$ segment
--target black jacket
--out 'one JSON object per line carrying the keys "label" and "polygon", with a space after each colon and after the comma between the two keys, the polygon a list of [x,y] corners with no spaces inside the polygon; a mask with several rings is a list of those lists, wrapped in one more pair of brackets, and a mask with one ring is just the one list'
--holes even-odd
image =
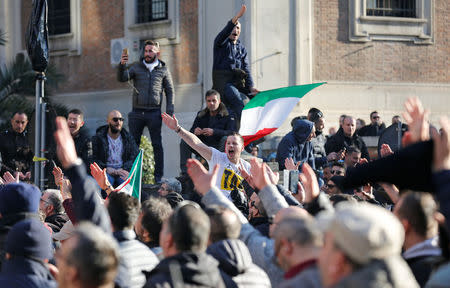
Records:
{"label": "black jacket", "polygon": [[223,103],[219,103],[218,113],[214,116],[210,116],[208,108],[199,111],[190,130],[190,132],[194,133],[195,128],[210,128],[214,130],[213,135],[211,136],[206,136],[202,135],[198,136],[201,141],[208,146],[211,146],[217,149],[220,143],[221,137],[229,135],[232,131],[237,131],[235,118],[234,114],[230,114],[226,107]]}
{"label": "black jacket", "polygon": [[88,130],[83,127],[82,127],[79,132],[73,139],[75,143],[75,146],[77,154],[83,161],[86,167],[88,168],[89,166],[93,161],[93,150],[91,137],[89,135]]}
{"label": "black jacket", "polygon": [[166,96],[166,112],[171,115],[174,113],[174,88],[171,75],[166,65],[163,61],[159,60],[159,64],[150,72],[144,64],[142,57],[140,61],[131,66],[128,70],[125,65],[119,64],[118,67],[118,80],[121,82],[125,82],[129,80],[133,80],[134,85],[139,93],[137,93],[133,88],[133,101],[132,103],[133,109],[142,109],[147,110],[160,109],[164,92]]}
{"label": "black jacket", "polygon": [[325,149],[327,154],[334,152],[338,152],[345,147],[348,151],[349,146],[354,146],[358,148],[361,152],[361,157],[370,160],[369,154],[366,145],[360,136],[355,133],[351,138],[344,135],[343,129],[339,129],[337,133],[328,139],[325,145]]}
{"label": "black jacket", "polygon": [[[98,128],[95,135],[92,140],[93,146],[93,156],[94,160],[102,169],[106,167],[109,151],[109,147],[107,137],[108,125],[105,125]],[[123,152],[122,156],[123,166],[122,168],[127,171],[130,171],[133,163],[139,152],[138,148],[133,137],[128,132],[125,128],[122,128],[121,133],[123,144]]]}
{"label": "black jacket", "polygon": [[228,239],[213,243],[207,248],[207,253],[214,257],[219,263],[219,268],[225,273],[232,278],[232,280],[236,283],[237,287],[271,287],[270,281],[266,273],[260,268],[253,263],[250,253],[246,245],[241,241],[237,239]]}
{"label": "black jacket", "polygon": [[2,160],[1,167],[1,175],[8,171],[14,173],[16,170],[25,174],[27,172],[31,170],[33,156],[33,152],[29,144],[28,139],[27,131],[26,130],[22,133],[17,133],[11,130],[6,130],[0,134],[0,151]]}
{"label": "black jacket", "polygon": [[374,125],[370,124],[365,126],[360,129],[357,133],[360,136],[379,136],[383,131],[386,127],[384,123],[380,124],[382,125]]}
{"label": "black jacket", "polygon": [[46,217],[45,220],[45,221],[52,230],[55,233],[59,232],[64,225],[69,219],[67,215],[63,213],[58,213]]}
{"label": "black jacket", "polygon": [[[146,273],[147,279],[146,288],[151,287],[175,287],[172,280],[179,281],[182,283],[180,287],[212,287],[210,288],[226,287],[222,277],[218,268],[218,262],[213,258],[205,253],[198,253],[184,252],[164,259],[151,271]],[[172,274],[172,271],[178,271],[181,275]],[[183,278],[178,280],[177,277]]]}

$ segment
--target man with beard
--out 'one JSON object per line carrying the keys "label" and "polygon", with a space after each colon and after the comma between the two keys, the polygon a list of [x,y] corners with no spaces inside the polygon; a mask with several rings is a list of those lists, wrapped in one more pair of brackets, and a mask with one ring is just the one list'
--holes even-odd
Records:
{"label": "man with beard", "polygon": [[251,74],[247,51],[243,44],[238,39],[241,32],[241,25],[238,20],[243,16],[246,11],[246,6],[243,4],[240,10],[226,25],[215,38],[214,43],[213,72],[213,89],[217,90],[223,97],[223,101],[229,110],[233,111],[239,124],[241,113],[247,96],[252,97],[259,92],[254,86],[253,80]]}
{"label": "man with beard", "polygon": [[11,118],[11,129],[6,130],[0,134],[0,152],[2,161],[1,164],[1,176],[6,172],[9,172],[13,174],[17,172],[19,173],[20,180],[31,179],[31,169],[33,153],[28,142],[27,130],[26,129],[28,123],[28,119],[26,113],[22,111],[16,111]]}
{"label": "man with beard", "polygon": [[132,136],[122,127],[124,119],[119,111],[114,110],[108,113],[107,121],[107,125],[102,126],[97,129],[96,134],[93,138],[93,155],[94,160],[102,169],[106,167],[106,170],[109,182],[115,187],[121,184],[127,177],[134,161],[138,154],[138,148]]}
{"label": "man with beard", "polygon": [[194,134],[183,128],[179,125],[176,117],[164,113],[161,118],[168,128],[175,131],[189,146],[200,154],[207,162],[211,171],[217,163],[219,166],[219,171],[216,183],[216,185],[228,199],[231,199],[231,191],[236,188],[241,190],[244,188],[242,183],[244,179],[241,175],[241,171],[243,170],[250,174],[250,164],[240,157],[244,147],[244,141],[241,135],[236,132],[232,132],[229,136],[228,134],[225,145],[225,153],[221,152],[216,149],[205,144]]}
{"label": "man with beard", "polygon": [[128,55],[126,51],[123,52],[120,64],[118,66],[118,80],[122,82],[133,80],[133,93],[132,110],[128,115],[130,133],[134,138],[137,145],[139,146],[142,133],[146,125],[150,134],[155,157],[155,167],[154,174],[156,182],[160,182],[163,175],[164,167],[164,160],[161,133],[161,112],[162,96],[164,92],[166,96],[166,113],[172,115],[174,111],[174,88],[171,75],[165,63],[158,59],[160,51],[158,42],[150,41],[145,41],[141,59],[128,69],[126,66],[128,59]]}

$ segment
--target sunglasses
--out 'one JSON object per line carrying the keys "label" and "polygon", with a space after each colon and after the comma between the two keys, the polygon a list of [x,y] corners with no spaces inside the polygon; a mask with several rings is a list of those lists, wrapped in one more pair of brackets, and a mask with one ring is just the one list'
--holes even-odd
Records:
{"label": "sunglasses", "polygon": [[381,117],[379,116],[375,116],[371,118],[375,119],[379,119]]}
{"label": "sunglasses", "polygon": [[331,174],[336,175],[341,175],[344,173],[340,170],[333,170],[332,169]]}
{"label": "sunglasses", "polygon": [[327,184],[326,186],[331,189],[337,186],[332,184]]}
{"label": "sunglasses", "polygon": [[124,120],[124,118],[118,117],[114,117],[111,119],[115,122],[121,121],[122,123]]}

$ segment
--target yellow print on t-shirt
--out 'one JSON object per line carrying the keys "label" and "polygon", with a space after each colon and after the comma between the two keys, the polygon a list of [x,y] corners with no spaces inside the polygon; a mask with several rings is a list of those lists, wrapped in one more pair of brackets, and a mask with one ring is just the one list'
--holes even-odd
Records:
{"label": "yellow print on t-shirt", "polygon": [[222,178],[221,181],[221,189],[224,190],[233,190],[234,186],[240,189],[244,189],[242,184],[243,178],[234,171],[230,169],[225,168],[223,172]]}

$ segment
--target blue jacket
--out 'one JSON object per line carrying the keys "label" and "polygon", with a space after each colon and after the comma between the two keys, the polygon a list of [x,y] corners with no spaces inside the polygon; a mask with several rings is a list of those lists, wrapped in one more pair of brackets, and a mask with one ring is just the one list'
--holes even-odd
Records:
{"label": "blue jacket", "polygon": [[37,261],[18,256],[17,256],[9,260],[5,260],[0,275],[0,287],[31,288],[50,288],[57,287],[56,281],[54,280],[45,264]]}
{"label": "blue jacket", "polygon": [[292,131],[285,135],[278,145],[277,154],[277,161],[279,165],[279,171],[286,169],[284,163],[286,158],[293,158],[295,164],[299,161],[303,162],[307,162],[315,170],[315,163],[313,151],[313,147],[310,141],[306,141],[311,133],[314,124],[312,122],[305,120],[301,120],[299,119],[294,122]]}
{"label": "blue jacket", "polygon": [[247,74],[246,83],[246,87],[252,87],[254,86],[252,77],[251,76],[250,67],[247,55],[247,51],[239,39],[235,44],[228,38],[235,26],[230,20],[223,29],[216,37],[214,41],[213,60],[213,70],[223,70],[230,71],[234,69],[240,69],[244,70]]}

